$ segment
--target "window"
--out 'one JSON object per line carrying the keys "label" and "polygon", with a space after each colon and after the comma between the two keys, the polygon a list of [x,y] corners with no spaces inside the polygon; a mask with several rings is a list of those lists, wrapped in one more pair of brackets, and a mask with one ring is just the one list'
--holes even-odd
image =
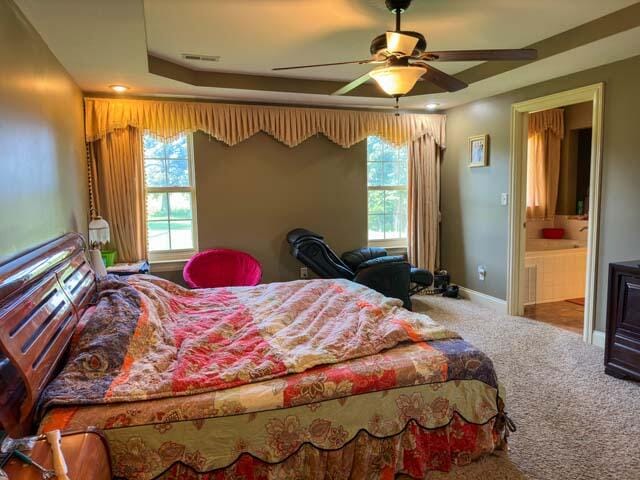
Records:
{"label": "window", "polygon": [[370,245],[401,246],[406,246],[407,238],[408,206],[407,201],[407,168],[408,152],[407,147],[395,147],[376,137],[368,137],[367,146],[368,207],[368,237]]}
{"label": "window", "polygon": [[191,137],[183,135],[172,141],[166,142],[160,141],[145,133],[143,138],[146,196],[147,234],[150,260],[165,261],[188,259],[197,248],[197,236],[195,210],[195,188]]}

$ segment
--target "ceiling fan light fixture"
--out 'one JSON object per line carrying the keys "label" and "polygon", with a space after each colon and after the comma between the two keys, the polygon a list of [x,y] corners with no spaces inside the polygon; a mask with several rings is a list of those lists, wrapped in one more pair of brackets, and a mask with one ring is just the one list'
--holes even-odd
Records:
{"label": "ceiling fan light fixture", "polygon": [[386,32],[386,39],[387,51],[393,54],[401,54],[407,56],[411,56],[418,43],[419,38],[398,32]]}
{"label": "ceiling fan light fixture", "polygon": [[410,66],[391,66],[373,70],[370,75],[387,94],[391,96],[400,96],[405,95],[413,89],[416,83],[425,72],[422,67]]}
{"label": "ceiling fan light fixture", "polygon": [[[467,83],[432,66],[430,62],[450,61],[533,60],[537,59],[537,51],[533,49],[508,49],[427,51],[427,41],[421,33],[402,29],[401,15],[411,4],[413,0],[385,0],[386,7],[395,15],[395,29],[376,36],[371,43],[370,48],[371,57],[369,59],[275,68],[272,70],[289,70],[337,65],[360,64],[385,64],[384,68],[378,68],[359,77],[332,93],[332,95],[345,95],[362,85],[370,78],[374,79],[385,93],[396,98],[396,109],[398,104],[398,98],[409,93],[415,86],[416,82],[421,78],[447,92],[456,92],[468,87]],[[432,107],[437,109],[437,105]]]}

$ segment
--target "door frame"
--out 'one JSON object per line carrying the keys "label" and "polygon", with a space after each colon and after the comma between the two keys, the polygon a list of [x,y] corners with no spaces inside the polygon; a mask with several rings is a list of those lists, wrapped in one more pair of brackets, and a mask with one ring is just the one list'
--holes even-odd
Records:
{"label": "door frame", "polygon": [[583,339],[588,344],[593,343],[596,312],[596,285],[598,265],[598,229],[600,216],[602,163],[604,82],[583,87],[513,104],[511,108],[511,142],[509,188],[511,201],[509,207],[509,223],[507,283],[507,306],[509,315],[522,315],[524,311],[521,281],[524,277],[526,230],[526,192],[527,180],[526,175],[528,114],[539,111],[592,101],[593,107],[589,210],[585,300]]}

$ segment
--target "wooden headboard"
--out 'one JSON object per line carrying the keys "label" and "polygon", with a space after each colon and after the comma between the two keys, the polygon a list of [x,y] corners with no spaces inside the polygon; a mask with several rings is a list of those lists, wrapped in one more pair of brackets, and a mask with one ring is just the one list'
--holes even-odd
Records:
{"label": "wooden headboard", "polygon": [[21,435],[31,430],[33,411],[41,393],[58,369],[75,327],[83,312],[94,297],[96,289],[95,275],[85,256],[85,242],[80,234],[67,234],[33,250],[12,259],[0,266],[0,425],[12,435]]}

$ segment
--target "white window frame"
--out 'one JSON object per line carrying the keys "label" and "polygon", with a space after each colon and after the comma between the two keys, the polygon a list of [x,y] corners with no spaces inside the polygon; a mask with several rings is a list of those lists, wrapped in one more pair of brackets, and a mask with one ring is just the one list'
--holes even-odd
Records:
{"label": "white window frame", "polygon": [[[162,193],[185,192],[191,193],[191,200],[193,247],[192,249],[178,249],[148,252],[148,259],[150,263],[155,264],[186,261],[199,251],[198,242],[197,216],[196,185],[194,162],[193,134],[186,134],[187,143],[188,163],[190,186],[186,187],[148,187],[146,184],[146,176],[144,181],[145,191],[145,228],[147,228],[146,199],[147,193]],[[143,152],[143,163],[146,160]]]}
{"label": "white window frame", "polygon": [[[408,237],[403,238],[385,239],[368,239],[368,245],[373,247],[396,248],[407,248],[408,244]],[[366,158],[367,167],[367,238],[369,231],[368,227],[369,211],[369,204],[368,200],[370,191],[393,190],[408,191],[408,183],[405,185],[381,186],[369,186],[368,181],[368,168],[369,160],[367,151],[367,160]],[[380,163],[390,163],[388,162],[377,162]],[[407,221],[408,219],[408,210],[407,212]]]}

